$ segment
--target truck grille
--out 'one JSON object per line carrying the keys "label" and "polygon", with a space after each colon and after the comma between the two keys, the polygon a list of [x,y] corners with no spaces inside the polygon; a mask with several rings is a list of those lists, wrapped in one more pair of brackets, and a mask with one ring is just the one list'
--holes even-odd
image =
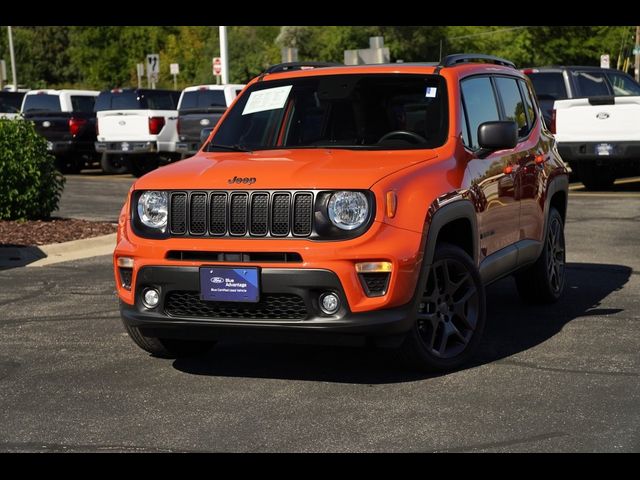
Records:
{"label": "truck grille", "polygon": [[169,316],[182,317],[217,318],[222,319],[283,320],[303,320],[307,318],[307,310],[304,300],[299,296],[291,294],[264,294],[259,303],[241,303],[209,302],[201,300],[199,292],[185,291],[172,291],[167,296],[165,303],[165,311]]}
{"label": "truck grille", "polygon": [[192,192],[174,192],[170,194],[169,229],[172,236],[253,237],[309,237],[313,229],[314,196],[313,192],[265,191],[252,192],[240,191],[196,191]]}

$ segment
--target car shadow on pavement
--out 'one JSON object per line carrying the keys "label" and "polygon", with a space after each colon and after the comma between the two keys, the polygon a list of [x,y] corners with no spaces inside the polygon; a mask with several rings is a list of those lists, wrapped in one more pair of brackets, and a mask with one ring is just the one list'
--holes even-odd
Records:
{"label": "car shadow on pavement", "polygon": [[41,249],[35,246],[31,246],[8,244],[4,244],[0,243],[0,270],[5,270],[13,268],[22,267],[41,259],[47,256]]}
{"label": "car shadow on pavement", "polygon": [[[411,371],[398,361],[394,352],[387,349],[307,345],[223,342],[201,357],[176,359],[173,363],[174,369],[196,375],[285,379],[358,384],[383,384],[415,381],[442,375]],[[487,324],[482,342],[474,360],[462,369],[467,369],[494,362],[534,347],[554,336],[568,323],[580,317],[595,315],[614,315],[623,310],[614,308],[599,309],[600,302],[613,292],[622,289],[629,279],[632,271],[629,267],[620,265],[568,263],[564,297],[557,303],[550,305],[528,305],[520,301],[512,278],[504,279],[487,288]]]}

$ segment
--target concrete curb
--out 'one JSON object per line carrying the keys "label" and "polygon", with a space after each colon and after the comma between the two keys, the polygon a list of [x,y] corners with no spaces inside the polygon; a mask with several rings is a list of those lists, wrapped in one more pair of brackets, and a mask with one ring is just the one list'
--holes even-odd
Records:
{"label": "concrete curb", "polygon": [[42,258],[26,265],[28,267],[40,267],[57,263],[103,255],[111,254],[115,248],[116,240],[116,233],[97,237],[41,246],[38,248],[47,258]]}

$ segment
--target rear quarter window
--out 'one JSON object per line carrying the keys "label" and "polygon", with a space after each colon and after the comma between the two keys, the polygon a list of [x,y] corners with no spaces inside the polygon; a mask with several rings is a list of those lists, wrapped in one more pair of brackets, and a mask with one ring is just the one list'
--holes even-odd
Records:
{"label": "rear quarter window", "polygon": [[24,111],[27,112],[32,111],[55,112],[61,112],[61,105],[59,95],[41,94],[35,94],[33,95],[27,95],[24,104]]}

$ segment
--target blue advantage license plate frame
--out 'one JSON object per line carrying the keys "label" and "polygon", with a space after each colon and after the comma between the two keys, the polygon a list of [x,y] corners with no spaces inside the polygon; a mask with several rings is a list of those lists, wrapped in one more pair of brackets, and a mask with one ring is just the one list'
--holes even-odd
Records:
{"label": "blue advantage license plate frame", "polygon": [[200,298],[205,301],[255,303],[259,302],[260,298],[260,272],[258,267],[224,267],[211,266],[207,267],[200,267]]}

